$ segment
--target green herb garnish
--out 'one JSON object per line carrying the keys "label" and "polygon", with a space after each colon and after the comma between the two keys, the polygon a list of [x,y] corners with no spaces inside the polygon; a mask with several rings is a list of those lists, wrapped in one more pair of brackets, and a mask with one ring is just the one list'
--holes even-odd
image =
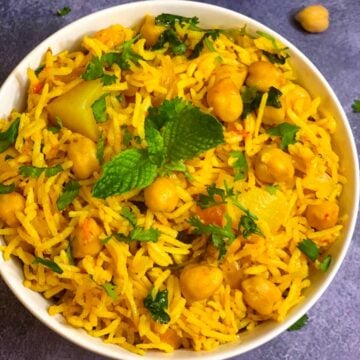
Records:
{"label": "green herb garnish", "polygon": [[108,296],[114,300],[118,299],[117,298],[116,285],[110,282],[109,282],[102,284],[102,288],[104,289]]}
{"label": "green herb garnish", "polygon": [[64,273],[63,272],[63,271],[59,265],[58,265],[53,261],[39,257],[35,257],[34,262],[33,260],[32,264],[40,264],[48,268],[54,272],[60,274]]}
{"label": "green herb garnish", "polygon": [[257,219],[253,217],[253,216],[248,213],[245,215],[241,216],[238,226],[238,229],[245,239],[249,237],[252,234],[261,235],[259,236],[264,236],[262,232],[258,226],[255,221]]}
{"label": "green herb garnish", "polygon": [[61,211],[68,207],[72,202],[78,195],[80,190],[80,185],[78,182],[74,180],[70,180],[69,182],[65,184],[62,194],[59,197],[56,202],[58,210]]}
{"label": "green herb garnish", "polygon": [[195,46],[192,52],[189,56],[188,59],[193,59],[197,58],[200,54],[204,47],[204,44],[206,44],[210,51],[215,51],[215,50],[212,44],[209,39],[210,38],[214,41],[218,38],[220,34],[219,30],[213,29],[215,30],[210,30],[206,31],[200,40]]}
{"label": "green herb garnish", "polygon": [[279,186],[277,185],[267,185],[265,188],[266,191],[272,195],[275,195],[278,190]]}
{"label": "green herb garnish", "polygon": [[94,102],[91,106],[94,117],[97,123],[103,123],[107,121],[106,104],[106,96],[109,94],[104,94]]}
{"label": "green herb garnish", "polygon": [[34,71],[37,76],[40,74],[45,67],[45,64],[41,64],[43,65],[39,65],[37,69],[34,70],[36,71]]}
{"label": "green herb garnish", "polygon": [[285,64],[287,58],[289,58],[289,56],[288,54],[284,55],[267,52],[268,51],[262,50],[263,53],[271,63],[275,63],[283,65],[284,64]]}
{"label": "green herb garnish", "polygon": [[197,17],[193,17],[191,18],[173,14],[163,13],[155,17],[155,23],[156,25],[160,25],[172,27],[174,28],[176,23],[184,24],[188,24],[191,26],[195,26],[199,23],[199,19]]}
{"label": "green herb garnish", "polygon": [[274,37],[267,33],[260,31],[256,31],[256,34],[267,39],[267,40],[271,41],[273,48],[277,50],[277,51],[282,50],[277,46],[276,39]]}
{"label": "green herb garnish", "polygon": [[271,135],[273,136],[277,136],[281,137],[280,147],[282,150],[286,150],[288,146],[288,145],[296,143],[296,135],[300,128],[298,126],[285,122],[275,127],[269,128],[267,132]]}
{"label": "green herb garnish", "polygon": [[222,204],[226,203],[225,199],[234,195],[233,190],[234,189],[228,188],[226,186],[225,190],[220,188],[217,188],[214,183],[207,188],[207,191],[208,195],[202,194],[199,195],[199,200],[198,198],[197,204],[203,209]]}
{"label": "green herb garnish", "polygon": [[167,42],[169,46],[169,49],[175,56],[184,54],[187,48],[184,42],[183,43],[174,30],[171,29],[167,29],[161,33],[157,42],[152,48],[152,50],[158,50],[164,48],[164,47]]}
{"label": "green herb garnish", "polygon": [[12,122],[7,130],[3,132],[0,132],[0,153],[4,152],[6,150],[12,145],[14,144],[18,135],[18,131],[20,122],[20,118],[18,118]]}
{"label": "green herb garnish", "polygon": [[58,125],[53,125],[55,126],[50,126],[46,129],[49,131],[55,134],[59,133],[62,127]]}
{"label": "green herb garnish", "polygon": [[299,330],[304,327],[308,323],[309,319],[308,315],[306,314],[305,314],[286,330],[289,331],[295,331]]}
{"label": "green herb garnish", "polygon": [[212,244],[219,250],[219,254],[218,258],[222,260],[226,253],[226,245],[230,245],[235,239],[235,235],[232,229],[232,221],[228,214],[225,214],[226,224],[223,228],[219,226],[214,224],[208,224],[210,225],[203,224],[198,216],[194,216],[189,219],[188,223],[194,227],[193,234],[202,234],[211,235]]}
{"label": "green herb garnish", "polygon": [[282,92],[274,87],[271,86],[269,89],[268,93],[268,97],[266,103],[267,106],[270,106],[278,109],[282,107],[280,100],[280,96],[282,95]]}
{"label": "green herb garnish", "polygon": [[247,176],[248,171],[249,167],[245,156],[245,153],[240,151],[235,151],[230,153],[231,157],[237,159],[232,163],[232,167],[234,168],[235,177],[234,175],[234,180],[242,180],[246,178]]}
{"label": "green herb garnish", "polygon": [[298,243],[297,247],[311,260],[314,262],[317,259],[319,255],[319,249],[318,247],[312,240],[308,239],[304,239],[304,240],[299,243]]}
{"label": "green herb garnish", "polygon": [[360,99],[355,99],[352,105],[352,111],[355,113],[360,113]]}
{"label": "green herb garnish", "polygon": [[322,272],[327,272],[328,269],[332,261],[332,257],[331,255],[327,255],[321,263],[320,261],[319,268]]}
{"label": "green herb garnish", "polygon": [[127,126],[125,126],[127,125],[123,126],[124,131],[123,132],[123,141],[124,145],[129,146],[133,137],[131,132],[129,130]]}
{"label": "green herb garnish", "polygon": [[166,289],[162,291],[158,291],[155,297],[153,288],[146,297],[143,302],[146,309],[148,309],[153,319],[163,324],[167,324],[170,320],[169,314],[165,311],[168,307],[168,290]]}
{"label": "green herb garnish", "polygon": [[71,8],[67,6],[65,6],[62,8],[57,10],[56,13],[57,16],[61,17],[65,16],[71,12]]}
{"label": "green herb garnish", "polygon": [[14,192],[16,187],[15,184],[6,185],[2,184],[0,184],[0,194],[8,194]]}
{"label": "green herb garnish", "polygon": [[103,162],[104,150],[104,140],[102,131],[101,131],[98,138],[96,152],[96,157],[100,164],[101,166]]}
{"label": "green herb garnish", "polygon": [[70,265],[74,265],[75,263],[72,253],[72,250],[70,244],[66,250],[66,254],[68,258],[68,260]]}
{"label": "green herb garnish", "polygon": [[50,177],[54,176],[60,172],[64,170],[63,169],[61,165],[57,165],[53,167],[38,167],[27,165],[22,165],[24,166],[20,166],[19,171],[20,175],[27,177],[37,178],[44,172],[46,177]]}

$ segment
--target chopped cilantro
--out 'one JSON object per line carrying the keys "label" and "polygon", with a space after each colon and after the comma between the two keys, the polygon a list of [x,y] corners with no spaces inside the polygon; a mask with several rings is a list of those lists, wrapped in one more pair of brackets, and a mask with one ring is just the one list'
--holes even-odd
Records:
{"label": "chopped cilantro", "polygon": [[308,316],[309,315],[305,314],[286,330],[289,331],[295,331],[299,330],[305,326],[306,326],[309,320]]}
{"label": "chopped cilantro", "polygon": [[278,190],[279,186],[277,185],[267,185],[265,188],[267,192],[271,194],[271,195],[275,195]]}
{"label": "chopped cilantro", "polygon": [[34,70],[36,71],[34,71],[37,76],[40,74],[45,67],[45,64],[40,64],[42,65],[39,65],[37,69]]}
{"label": "chopped cilantro", "polygon": [[230,153],[231,157],[236,159],[232,164],[235,173],[234,180],[242,180],[246,178],[247,176],[248,170],[249,168],[244,152],[239,151],[235,151]]}
{"label": "chopped cilantro", "polygon": [[217,188],[214,183],[207,188],[208,195],[200,194],[198,199],[197,204],[203,209],[218,205],[223,204],[225,203],[225,199],[234,195],[233,191],[234,190],[226,187],[225,190],[220,188]]}
{"label": "chopped cilantro", "polygon": [[331,255],[327,255],[319,265],[319,269],[323,272],[327,272],[328,269],[332,261],[332,257]]}
{"label": "chopped cilantro", "polygon": [[95,57],[94,57],[87,66],[85,71],[82,75],[82,78],[87,81],[92,80],[94,80],[100,78],[104,75],[103,69],[103,65],[99,58]]}
{"label": "chopped cilantro", "polygon": [[91,106],[94,117],[97,123],[103,123],[107,121],[106,104],[106,96],[109,94],[104,94],[94,102]]}
{"label": "chopped cilantro", "polygon": [[39,257],[35,257],[34,262],[33,260],[32,264],[40,264],[48,268],[54,272],[62,275],[63,271],[59,265],[58,265],[53,261],[43,258]]}
{"label": "chopped cilantro", "polygon": [[17,118],[12,122],[7,130],[3,132],[0,132],[0,153],[4,152],[6,150],[12,145],[15,143],[18,133],[19,126],[20,122],[20,118]]}
{"label": "chopped cilantro", "polygon": [[195,26],[199,23],[199,19],[197,17],[193,17],[191,18],[173,14],[163,13],[155,17],[155,24],[160,25],[172,27],[175,27],[175,24],[178,23],[184,24],[188,24],[191,26]]}
{"label": "chopped cilantro", "polygon": [[308,239],[304,239],[304,240],[299,243],[298,243],[297,247],[311,260],[314,262],[317,259],[319,255],[319,249],[318,247],[312,240]]}
{"label": "chopped cilantro", "polygon": [[68,207],[72,202],[78,195],[80,190],[80,185],[77,181],[73,180],[70,180],[69,182],[64,185],[63,191],[58,198],[56,203],[57,205],[58,210],[61,211]]}
{"label": "chopped cilantro", "polygon": [[62,166],[61,165],[57,165],[53,167],[38,167],[27,165],[22,165],[24,166],[20,166],[19,171],[20,175],[27,177],[37,178],[38,177],[44,172],[46,177],[50,177],[54,176],[63,170]]}
{"label": "chopped cilantro", "polygon": [[61,126],[57,125],[53,125],[55,126],[50,126],[46,129],[49,131],[55,134],[59,133],[61,129]]}
{"label": "chopped cilantro", "polygon": [[118,299],[117,298],[116,285],[110,282],[107,282],[103,284],[102,287],[104,289],[108,296],[114,300]]}
{"label": "chopped cilantro", "polygon": [[281,138],[280,147],[282,150],[286,150],[288,146],[288,145],[296,143],[296,135],[300,128],[298,126],[286,122],[279,124],[280,125],[268,129],[268,133],[273,136],[280,136]]}
{"label": "chopped cilantro", "polygon": [[116,82],[117,78],[116,75],[112,75],[104,74],[101,78],[103,85],[110,85]]}
{"label": "chopped cilantro", "polygon": [[129,221],[129,222],[132,226],[134,228],[136,227],[137,223],[136,217],[129,208],[123,208],[121,212],[121,216],[122,216]]}
{"label": "chopped cilantro", "polygon": [[16,187],[15,184],[6,185],[2,184],[0,184],[0,194],[8,194],[14,192]]}
{"label": "chopped cilantro", "polygon": [[98,138],[96,152],[96,157],[100,164],[104,163],[103,162],[104,152],[104,140],[102,131],[101,131]]}
{"label": "chopped cilantro", "polygon": [[254,217],[248,214],[241,216],[238,226],[239,231],[245,239],[249,237],[252,234],[261,235],[259,236],[264,236],[262,232],[256,223]]}
{"label": "chopped cilantro", "polygon": [[282,106],[280,101],[280,97],[282,94],[282,92],[274,87],[271,86],[269,89],[268,94],[266,105],[269,106],[276,108],[281,108]]}
{"label": "chopped cilantro", "polygon": [[355,113],[360,113],[360,99],[355,99],[352,105],[352,111]]}
{"label": "chopped cilantro", "polygon": [[175,56],[184,54],[187,48],[184,42],[183,43],[174,30],[170,29],[167,29],[161,33],[157,42],[152,48],[152,50],[158,50],[164,48],[165,44],[168,43],[169,45],[169,49]]}
{"label": "chopped cilantro", "polygon": [[70,265],[74,265],[75,263],[72,253],[72,250],[70,244],[66,250],[66,252],[68,259]]}
{"label": "chopped cilantro", "polygon": [[289,58],[289,56],[288,54],[284,55],[273,53],[268,52],[264,50],[263,49],[263,53],[271,63],[275,63],[283,65],[284,64],[285,64],[287,58]]}
{"label": "chopped cilantro", "polygon": [[169,314],[165,311],[168,307],[168,290],[166,289],[162,291],[158,291],[155,296],[153,288],[146,297],[143,302],[145,307],[150,313],[153,319],[163,324],[167,324],[170,320]]}
{"label": "chopped cilantro", "polygon": [[62,8],[57,10],[56,13],[57,16],[61,17],[65,16],[71,12],[71,8],[67,6],[65,6]]}
{"label": "chopped cilantro", "polygon": [[210,225],[203,224],[198,216],[194,216],[189,219],[188,223],[194,227],[193,234],[202,234],[211,235],[211,239],[213,244],[219,251],[219,259],[221,259],[225,256],[226,252],[226,245],[230,245],[235,239],[235,235],[232,229],[232,221],[229,215],[225,213],[226,225],[223,227],[213,224],[208,224]]}
{"label": "chopped cilantro", "polygon": [[241,116],[242,120],[246,118],[248,114],[252,112],[258,108],[260,104],[262,95],[255,87],[244,87],[244,88],[241,93],[243,104],[243,111]]}
{"label": "chopped cilantro", "polygon": [[200,54],[204,47],[204,44],[206,44],[210,51],[215,51],[215,50],[212,44],[209,40],[210,37],[214,42],[219,36],[221,31],[214,29],[216,30],[212,30],[206,31],[200,40],[195,46],[192,52],[189,56],[188,59],[193,59],[197,58]]}
{"label": "chopped cilantro", "polygon": [[256,31],[256,34],[267,39],[267,40],[271,41],[273,48],[277,50],[280,50],[278,46],[277,45],[276,39],[274,37],[267,33],[260,31]]}

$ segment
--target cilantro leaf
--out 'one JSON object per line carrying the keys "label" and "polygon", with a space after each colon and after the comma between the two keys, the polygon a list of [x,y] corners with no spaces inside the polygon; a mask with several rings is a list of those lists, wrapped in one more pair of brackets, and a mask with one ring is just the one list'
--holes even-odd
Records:
{"label": "cilantro leaf", "polygon": [[80,190],[80,185],[77,181],[73,180],[70,180],[69,182],[65,184],[63,191],[58,198],[56,203],[57,205],[58,210],[61,211],[68,207],[72,202],[78,195]]}
{"label": "cilantro leaf", "polygon": [[169,49],[175,56],[184,54],[187,48],[184,42],[183,43],[174,30],[170,29],[167,29],[161,33],[157,42],[152,48],[152,50],[158,50],[164,48],[165,44],[168,43],[169,45]]}
{"label": "cilantro leaf", "polygon": [[305,326],[306,326],[309,320],[309,318],[307,314],[305,314],[286,330],[289,331],[295,331],[299,330]]}
{"label": "cilantro leaf", "polygon": [[67,6],[65,6],[62,8],[57,10],[56,13],[57,16],[61,17],[65,16],[71,12],[71,8]]}
{"label": "cilantro leaf", "polygon": [[268,97],[266,103],[267,106],[270,106],[276,108],[281,108],[282,106],[280,101],[280,97],[282,94],[282,92],[274,87],[271,86],[269,89],[268,93]]}
{"label": "cilantro leaf", "polygon": [[246,118],[248,114],[252,112],[258,108],[260,104],[262,95],[255,87],[244,87],[243,91],[242,89],[241,95],[243,103],[243,111],[241,116],[242,120]]}
{"label": "cilantro leaf", "polygon": [[100,179],[96,182],[92,192],[93,196],[99,198],[105,198],[112,195],[125,193],[135,188],[141,189],[151,184],[157,175],[157,166],[148,161],[148,155],[147,151],[138,149],[128,149],[118,154],[103,166],[103,173]]}
{"label": "cilantro leaf", "polygon": [[70,265],[74,265],[75,263],[72,253],[72,250],[70,244],[66,250],[66,252],[68,259]]}
{"label": "cilantro leaf", "polygon": [[360,99],[355,99],[352,105],[352,111],[355,113],[360,113]]}
{"label": "cilantro leaf", "polygon": [[288,145],[296,143],[296,135],[300,128],[298,126],[285,122],[273,127],[268,129],[268,133],[273,136],[280,136],[281,138],[280,147],[282,150],[287,149]]}
{"label": "cilantro leaf", "polygon": [[33,260],[32,264],[40,264],[48,268],[54,272],[62,275],[63,271],[59,265],[58,265],[53,261],[43,258],[39,257],[35,257],[34,262]]}
{"label": "cilantro leaf", "polygon": [[235,163],[234,161],[232,165],[234,169],[235,175],[234,179],[237,180],[241,180],[246,179],[249,168],[244,152],[239,151],[235,151],[230,153],[230,156],[236,159]]}
{"label": "cilantro leaf", "polygon": [[59,133],[61,129],[61,126],[57,125],[53,125],[55,126],[50,126],[46,129],[49,131],[55,134]]}
{"label": "cilantro leaf", "polygon": [[256,34],[267,39],[267,40],[271,41],[273,48],[277,50],[282,50],[277,46],[276,39],[274,37],[269,34],[265,32],[260,31],[256,31]]}
{"label": "cilantro leaf", "polygon": [[97,79],[103,76],[103,65],[99,58],[95,57],[94,57],[87,66],[85,71],[81,76],[85,81],[93,80]]}
{"label": "cilantro leaf", "polygon": [[133,228],[135,228],[137,224],[137,221],[135,216],[129,208],[123,208],[121,212],[121,216],[122,216],[129,221]]}
{"label": "cilantro leaf", "polygon": [[223,204],[225,203],[225,199],[234,195],[233,190],[226,187],[225,190],[220,188],[217,188],[215,184],[211,184],[207,189],[208,195],[200,194],[198,199],[197,204],[203,209],[218,205]]}
{"label": "cilantro leaf", "polygon": [[144,300],[144,304],[145,308],[149,311],[153,319],[163,324],[169,323],[170,319],[169,314],[165,311],[168,307],[168,290],[166,289],[162,291],[158,291],[156,295],[153,294],[153,290],[151,290]]}
{"label": "cilantro leaf", "polygon": [[238,229],[246,240],[251,234],[256,234],[262,236],[264,236],[262,232],[256,223],[254,218],[248,214],[241,216],[238,226]]}
{"label": "cilantro leaf", "polygon": [[312,240],[308,239],[304,239],[304,240],[299,243],[298,243],[297,247],[311,260],[314,262],[318,257],[320,252],[318,247]]}
{"label": "cilantro leaf", "polygon": [[332,257],[331,255],[327,255],[324,259],[319,265],[319,269],[323,272],[327,272],[328,269],[332,261]]}
{"label": "cilantro leaf", "polygon": [[18,135],[18,131],[20,122],[20,118],[18,118],[12,122],[7,130],[3,132],[0,132],[0,153],[4,152],[6,150],[12,145],[14,144]]}
{"label": "cilantro leaf", "polygon": [[39,67],[34,70],[36,71],[34,71],[37,76],[40,74],[45,67],[45,64],[42,64],[38,66]]}
{"label": "cilantro leaf", "polygon": [[103,123],[107,121],[106,104],[106,96],[109,94],[104,94],[94,102],[91,106],[94,117],[97,123]]}
{"label": "cilantro leaf", "polygon": [[195,26],[199,23],[199,19],[197,17],[193,17],[191,18],[173,14],[163,13],[155,17],[155,23],[156,25],[160,25],[174,27],[176,23],[187,24],[194,26]]}
{"label": "cilantro leaf", "polygon": [[100,132],[97,143],[96,153],[96,157],[100,164],[104,163],[103,162],[104,150],[104,141],[103,134],[104,133]]}
{"label": "cilantro leaf", "polygon": [[189,219],[188,223],[194,227],[193,234],[204,234],[211,235],[212,242],[215,247],[219,250],[219,259],[221,259],[225,256],[226,252],[226,246],[232,243],[235,239],[235,235],[232,229],[232,221],[229,215],[225,214],[226,224],[223,228],[219,226],[214,224],[208,224],[210,225],[203,224],[198,216],[194,216]]}
{"label": "cilantro leaf", "polygon": [[267,185],[265,188],[265,189],[269,194],[274,195],[275,195],[279,187],[278,185]]}
{"label": "cilantro leaf", "polygon": [[57,165],[53,167],[38,167],[27,165],[22,165],[24,166],[20,166],[19,171],[20,175],[27,177],[37,178],[38,177],[44,172],[46,177],[50,177],[54,176],[63,170],[62,166],[61,165]]}
{"label": "cilantro leaf", "polygon": [[103,284],[102,287],[104,289],[108,296],[114,300],[118,299],[117,298],[116,285],[110,282],[107,282]]}
{"label": "cilantro leaf", "polygon": [[8,194],[14,192],[16,187],[15,184],[6,185],[2,184],[0,184],[0,194]]}
{"label": "cilantro leaf", "polygon": [[130,239],[135,241],[146,242],[157,242],[160,235],[161,234],[159,230],[153,228],[147,229],[146,230],[141,227],[136,227],[131,231],[130,235]]}
{"label": "cilantro leaf", "polygon": [[263,53],[271,63],[275,64],[275,63],[283,65],[284,64],[285,64],[287,58],[289,58],[289,56],[288,54],[284,55],[273,53],[267,52],[269,51],[262,50]]}
{"label": "cilantro leaf", "polygon": [[105,85],[110,85],[116,82],[117,78],[116,75],[114,75],[104,74],[101,78],[101,80],[104,86]]}
{"label": "cilantro leaf", "polygon": [[209,40],[210,37],[214,42],[220,35],[220,30],[213,29],[215,30],[212,30],[206,31],[200,40],[195,46],[192,53],[188,56],[188,59],[194,59],[198,57],[201,53],[204,47],[204,44],[209,44],[207,45],[210,51],[215,51],[215,50]]}

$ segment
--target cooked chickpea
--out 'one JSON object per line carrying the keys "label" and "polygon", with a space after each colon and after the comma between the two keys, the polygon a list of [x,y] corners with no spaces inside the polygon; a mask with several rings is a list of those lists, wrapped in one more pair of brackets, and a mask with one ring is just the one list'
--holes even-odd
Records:
{"label": "cooked chickpea", "polygon": [[0,195],[0,219],[4,221],[7,225],[13,227],[18,226],[19,222],[16,216],[16,212],[24,210],[25,206],[25,198],[18,193],[14,192],[13,193],[5,194]]}
{"label": "cooked chickpea", "polygon": [[157,42],[161,33],[165,30],[165,26],[159,26],[155,24],[155,18],[149,15],[145,17],[145,21],[140,29],[140,33],[146,40],[146,44],[149,46],[154,46]]}
{"label": "cooked chickpea", "polygon": [[247,72],[246,68],[244,67],[240,67],[232,65],[229,65],[225,64],[227,65],[222,65],[216,70],[215,75],[215,83],[226,78],[230,78],[234,83],[239,90],[240,90],[246,78]]}
{"label": "cooked chickpea", "polygon": [[88,255],[93,256],[97,255],[101,250],[103,245],[101,243],[99,239],[101,232],[101,228],[96,221],[92,218],[87,218],[79,222],[75,229],[74,234],[74,238],[71,243],[72,249],[72,253],[75,258],[82,258]]}
{"label": "cooked chickpea", "polygon": [[300,11],[296,14],[295,18],[306,31],[313,33],[318,33],[323,32],[327,30],[329,26],[329,11],[323,5],[319,4],[315,4],[306,7]]}
{"label": "cooked chickpea", "polygon": [[296,114],[300,115],[304,112],[308,110],[310,107],[312,102],[310,94],[304,88],[299,85],[295,85],[295,87],[288,92],[285,96],[285,102],[287,107],[292,109]]}
{"label": "cooked chickpea", "polygon": [[181,291],[185,298],[189,301],[198,301],[207,299],[215,293],[222,283],[223,279],[223,275],[221,270],[214,266],[203,264],[199,264],[201,265],[196,265],[187,267],[181,272],[180,279],[180,285]]}
{"label": "cooked chickpea", "polygon": [[335,226],[338,220],[339,206],[335,202],[323,200],[320,204],[308,205],[306,211],[306,217],[310,226],[318,230],[323,230]]}
{"label": "cooked chickpea", "polygon": [[275,67],[272,63],[265,61],[256,61],[249,66],[248,71],[248,76],[246,80],[247,86],[252,86],[263,92],[268,91],[271,86],[272,86],[278,89],[282,86],[285,80],[280,70]]}
{"label": "cooked chickpea", "polygon": [[215,115],[219,117],[222,121],[227,122],[233,122],[239,118],[243,110],[243,104],[239,89],[233,81],[229,78],[225,78],[215,83],[212,87],[210,87],[207,93],[207,101],[209,106],[213,108]]}
{"label": "cooked chickpea", "polygon": [[270,281],[258,275],[245,280],[241,284],[243,291],[243,297],[246,304],[260,314],[265,316],[269,315],[273,312],[274,306],[281,298],[282,296],[281,292],[277,286]]}
{"label": "cooked chickpea", "polygon": [[271,106],[265,106],[264,112],[263,115],[262,122],[267,125],[278,125],[283,122],[284,122],[285,116],[285,106],[284,102],[281,97],[280,103],[281,101],[281,106],[280,108],[276,108]]}
{"label": "cooked chickpea", "polygon": [[177,194],[176,187],[172,180],[166,177],[159,177],[149,186],[144,190],[144,197],[146,206],[151,210],[155,212],[170,212],[174,210],[177,204],[179,199]]}
{"label": "cooked chickpea", "polygon": [[69,145],[68,148],[68,155],[69,159],[73,162],[72,170],[75,176],[79,179],[86,179],[92,175],[96,171],[100,169],[100,165],[96,156],[96,144],[91,140],[83,136],[78,135]]}
{"label": "cooked chickpea", "polygon": [[160,334],[160,337],[161,341],[166,343],[170,345],[175,349],[181,348],[180,347],[182,342],[181,338],[174,329],[170,328],[169,328],[162,334]]}
{"label": "cooked chickpea", "polygon": [[291,156],[286,153],[280,149],[276,148],[271,148],[269,147],[262,150],[257,156],[255,162],[255,174],[258,179],[266,183],[285,182],[289,181],[293,178],[294,174],[294,165],[293,167]]}

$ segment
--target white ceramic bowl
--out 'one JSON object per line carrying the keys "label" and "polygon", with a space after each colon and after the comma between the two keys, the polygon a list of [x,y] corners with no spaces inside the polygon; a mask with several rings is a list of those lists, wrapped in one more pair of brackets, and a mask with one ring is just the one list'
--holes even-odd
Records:
{"label": "white ceramic bowl", "polygon": [[179,350],[170,355],[157,352],[150,352],[143,358],[114,345],[105,344],[99,339],[89,336],[85,332],[67,325],[61,316],[51,317],[47,312],[48,302],[41,295],[22,286],[23,277],[22,270],[18,263],[12,260],[5,263],[0,255],[0,273],[17,298],[39,319],[50,328],[71,341],[89,350],[109,357],[126,360],[139,359],[177,359],[201,358],[206,360],[224,359],[244,353],[261,345],[280,334],[305,313],[321,296],[336,274],[343,260],[350,243],[356,220],[359,194],[357,155],[355,144],[346,116],[336,96],[325,79],[312,63],[293,45],[276,33],[258,22],[238,13],[212,5],[193,2],[155,0],[121,5],[89,15],[67,26],[45,40],[23,59],[4,83],[0,91],[0,117],[7,116],[13,108],[23,109],[27,87],[26,71],[28,67],[36,68],[46,50],[50,47],[55,53],[67,49],[76,48],[83,36],[115,23],[131,26],[140,21],[145,14],[174,13],[185,16],[199,16],[202,26],[239,27],[246,23],[248,31],[253,32],[257,30],[264,31],[277,38],[288,47],[292,63],[303,85],[313,95],[320,95],[324,100],[323,105],[330,109],[337,119],[338,129],[334,135],[333,144],[340,157],[343,171],[348,180],[340,199],[341,212],[349,214],[349,218],[343,229],[341,237],[330,249],[333,259],[332,265],[327,273],[318,272],[312,275],[312,285],[306,292],[305,300],[293,309],[283,323],[268,322],[258,327],[252,332],[241,334],[239,342],[222,346],[211,352],[192,352]]}

